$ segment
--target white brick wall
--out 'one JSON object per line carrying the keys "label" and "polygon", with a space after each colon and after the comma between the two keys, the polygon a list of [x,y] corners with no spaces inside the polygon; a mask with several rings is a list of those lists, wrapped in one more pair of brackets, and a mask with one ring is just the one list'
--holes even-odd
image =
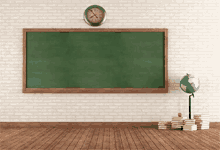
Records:
{"label": "white brick wall", "polygon": [[[200,78],[201,86],[199,90],[192,99],[192,116],[199,113],[204,114],[210,114],[210,122],[220,122],[220,70],[219,21],[220,13],[219,0],[133,0],[126,1],[106,0],[104,1],[94,0],[0,0],[0,89],[0,122],[54,122],[131,122],[168,121],[179,112],[188,118],[188,95],[179,90],[179,82],[181,77],[187,73],[197,74]],[[22,91],[22,38],[22,28],[91,28],[83,20],[83,13],[86,8],[94,3],[103,6],[107,12],[107,22],[98,28],[168,28],[168,62],[169,94],[23,94]]]}

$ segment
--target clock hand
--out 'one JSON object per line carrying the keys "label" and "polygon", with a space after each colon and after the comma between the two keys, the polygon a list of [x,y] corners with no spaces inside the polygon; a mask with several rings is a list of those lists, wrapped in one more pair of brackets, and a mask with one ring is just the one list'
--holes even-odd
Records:
{"label": "clock hand", "polygon": [[93,14],[97,17],[95,18],[98,18],[95,14]]}
{"label": "clock hand", "polygon": [[92,10],[90,10],[96,17],[97,18],[98,18]]}
{"label": "clock hand", "polygon": [[90,18],[94,17],[94,15],[90,17]]}

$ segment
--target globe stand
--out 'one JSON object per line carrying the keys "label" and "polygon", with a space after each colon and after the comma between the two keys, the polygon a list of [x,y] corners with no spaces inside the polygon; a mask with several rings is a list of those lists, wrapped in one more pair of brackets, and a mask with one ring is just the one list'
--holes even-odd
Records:
{"label": "globe stand", "polygon": [[191,119],[191,96],[195,97],[194,96],[193,92],[192,95],[189,95],[189,119]]}

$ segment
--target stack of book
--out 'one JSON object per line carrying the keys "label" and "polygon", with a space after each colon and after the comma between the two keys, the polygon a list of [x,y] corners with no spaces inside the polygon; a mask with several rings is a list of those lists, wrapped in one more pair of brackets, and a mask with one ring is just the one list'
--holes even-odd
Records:
{"label": "stack of book", "polygon": [[193,131],[197,130],[197,125],[195,123],[195,119],[185,119],[183,129],[185,131]]}
{"label": "stack of book", "polygon": [[166,127],[167,121],[161,121],[159,122],[158,123],[158,129],[167,129],[167,125]]}
{"label": "stack of book", "polygon": [[167,129],[171,129],[172,124],[171,121],[168,121],[166,125],[167,127]]}
{"label": "stack of book", "polygon": [[182,128],[183,126],[183,122],[185,118],[184,116],[183,118],[181,113],[178,113],[178,117],[173,117],[171,123],[172,125],[171,129],[173,129]]}
{"label": "stack of book", "polygon": [[194,115],[195,123],[197,126],[197,130],[209,129],[209,115]]}
{"label": "stack of book", "polygon": [[158,129],[171,129],[171,122],[169,121],[160,121],[158,124]]}

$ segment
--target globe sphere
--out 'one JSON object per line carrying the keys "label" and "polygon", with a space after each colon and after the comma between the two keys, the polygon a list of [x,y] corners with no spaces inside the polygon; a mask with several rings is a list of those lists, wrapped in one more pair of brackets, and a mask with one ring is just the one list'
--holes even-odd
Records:
{"label": "globe sphere", "polygon": [[192,74],[187,74],[181,79],[180,83],[180,87],[184,92],[188,93],[192,93],[196,92],[199,88],[200,86],[200,82],[198,78],[197,78]]}

